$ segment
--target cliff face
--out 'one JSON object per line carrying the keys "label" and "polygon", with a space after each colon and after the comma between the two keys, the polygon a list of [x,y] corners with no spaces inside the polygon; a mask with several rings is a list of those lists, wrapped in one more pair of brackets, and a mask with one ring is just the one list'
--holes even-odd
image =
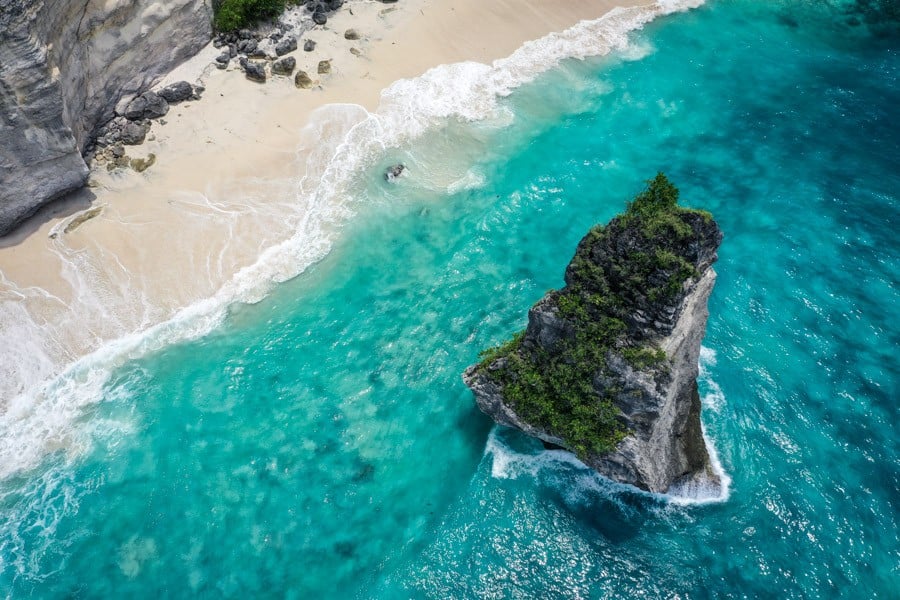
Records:
{"label": "cliff face", "polygon": [[677,190],[660,174],[630,206],[627,212],[604,227],[596,227],[582,240],[566,272],[564,289],[550,292],[531,309],[526,330],[501,347],[488,351],[482,363],[469,368],[462,377],[473,391],[480,409],[500,423],[575,452],[585,463],[611,479],[654,492],[664,492],[677,485],[699,482],[718,484],[717,476],[712,472],[700,424],[700,403],[696,382],[700,347],[707,321],[707,303],[716,275],[711,267],[723,235],[709,214],[677,207]]}
{"label": "cliff face", "polygon": [[116,105],[150,87],[162,75],[203,47],[211,37],[211,10],[209,0],[0,0],[0,234],[6,232],[47,202],[84,184],[88,171],[81,154],[95,128],[113,117]]}

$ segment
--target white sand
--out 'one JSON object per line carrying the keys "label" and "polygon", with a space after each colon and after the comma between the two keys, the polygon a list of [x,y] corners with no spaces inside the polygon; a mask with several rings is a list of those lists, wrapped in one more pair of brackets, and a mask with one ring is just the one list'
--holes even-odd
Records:
{"label": "white sand", "polygon": [[[300,134],[315,109],[330,103],[353,103],[373,112],[378,106],[381,90],[400,78],[416,77],[435,65],[464,61],[489,62],[510,55],[525,42],[572,26],[583,19],[596,19],[618,5],[639,5],[632,0],[401,0],[396,5],[363,0],[350,2],[326,24],[304,35],[318,43],[315,52],[294,51],[298,66],[320,82],[314,90],[296,89],[292,78],[272,76],[264,86],[247,81],[240,70],[218,71],[209,62],[219,52],[210,47],[171,75],[168,80],[200,76],[206,89],[202,100],[173,106],[163,124],[153,123],[152,140],[137,148],[125,148],[130,156],[157,155],[156,163],[142,175],[126,169],[109,175],[101,166],[92,177],[93,206],[103,207],[100,215],[63,234],[64,227],[78,215],[61,215],[7,239],[0,251],[0,345],[13,350],[0,358],[0,404],[108,341],[172,318],[179,308],[212,295],[264,251],[304,227],[306,206],[298,202],[297,185],[310,167],[303,189],[315,185],[330,156],[316,156],[329,134],[344,135],[338,124]],[[332,58],[332,75],[316,75],[316,62]],[[347,42],[342,33],[353,26],[364,38]],[[335,114],[360,115],[358,108],[332,109]],[[294,258],[299,263],[328,249],[316,248],[308,255]],[[350,53],[351,46],[361,51],[361,57]]]}

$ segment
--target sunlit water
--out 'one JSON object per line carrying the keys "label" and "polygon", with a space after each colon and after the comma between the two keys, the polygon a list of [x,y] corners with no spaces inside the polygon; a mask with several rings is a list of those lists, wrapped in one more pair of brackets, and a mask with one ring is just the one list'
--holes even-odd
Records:
{"label": "sunlit water", "polygon": [[[215,332],[119,366],[104,388],[104,401],[85,410],[72,427],[92,433],[88,454],[72,453],[64,436],[42,465],[0,483],[0,584],[12,597],[545,597],[896,597],[898,587],[898,369],[900,129],[900,23],[820,2],[722,1],[662,20],[635,35],[628,51],[613,58],[568,62],[511,94],[490,118],[474,123],[453,122],[381,157],[352,187],[354,212],[326,258],[255,305],[237,305]],[[711,210],[725,233],[701,366],[705,429],[732,481],[727,499],[703,503],[646,495],[601,479],[562,452],[549,452],[514,431],[496,429],[476,408],[459,375],[480,351],[524,326],[528,307],[550,287],[558,287],[577,242],[591,225],[611,218],[660,169],[681,188],[684,204]],[[389,185],[380,171],[401,160],[408,174]]]}

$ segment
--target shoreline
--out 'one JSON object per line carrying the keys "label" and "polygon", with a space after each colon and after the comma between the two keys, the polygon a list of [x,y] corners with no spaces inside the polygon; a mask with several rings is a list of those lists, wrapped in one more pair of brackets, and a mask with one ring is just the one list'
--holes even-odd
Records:
{"label": "shoreline", "polygon": [[[328,253],[331,242],[318,231],[353,212],[347,205],[331,206],[329,196],[340,196],[341,178],[366,162],[356,155],[350,166],[335,163],[353,142],[347,135],[369,119],[397,83],[416,83],[428,69],[469,61],[486,70],[521,52],[528,42],[607,15],[619,6],[647,7],[636,26],[678,8],[624,0],[576,1],[562,8],[547,0],[493,3],[487,8],[475,1],[422,0],[383,14],[386,4],[354,1],[330,18],[327,26],[307,32],[302,38],[318,41],[315,53],[295,52],[299,68],[314,74],[317,61],[332,58],[334,73],[320,77],[321,89],[296,90],[292,78],[273,78],[263,86],[246,80],[239,68],[221,71],[210,65],[211,45],[161,81],[160,85],[203,72],[204,99],[172,107],[165,124],[155,123],[151,132],[155,139],[139,146],[137,156],[155,153],[158,160],[147,172],[104,173],[92,168],[91,213],[99,213],[75,226],[85,211],[46,220],[19,242],[0,248],[0,335],[10,350],[0,361],[6,383],[0,390],[0,430],[5,434],[25,418],[32,420],[66,402],[80,406],[98,401],[103,378],[77,392],[78,400],[47,397],[65,395],[66,382],[41,390],[49,380],[74,367],[85,356],[147,351],[146,335],[157,337],[153,348],[213,329],[229,303],[258,301],[273,283],[292,278]],[[172,333],[173,321],[195,318],[202,322],[191,332]],[[362,34],[361,41],[344,40],[343,32],[352,26]],[[93,360],[81,369],[92,382],[98,367]],[[524,60],[523,81],[541,72]],[[259,263],[280,252],[281,256],[260,273]],[[15,451],[16,440],[7,440],[0,454]],[[361,56],[349,53],[350,46],[361,50]],[[395,120],[405,117],[394,105]]]}

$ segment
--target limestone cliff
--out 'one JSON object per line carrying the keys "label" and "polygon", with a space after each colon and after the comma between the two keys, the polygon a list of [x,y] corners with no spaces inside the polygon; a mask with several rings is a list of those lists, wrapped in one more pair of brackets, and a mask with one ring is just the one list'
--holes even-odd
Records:
{"label": "limestone cliff", "polygon": [[83,185],[88,171],[81,154],[95,129],[113,116],[116,105],[150,87],[159,77],[199,50],[210,40],[212,15],[209,0],[0,0],[0,234],[4,233],[52,199]]}
{"label": "limestone cliff", "polygon": [[500,423],[575,452],[585,463],[611,479],[659,493],[689,483],[719,484],[711,469],[700,423],[700,402],[697,389],[698,357],[708,315],[707,303],[716,275],[711,267],[723,235],[709,213],[677,207],[677,191],[662,174],[657,176],[624,214],[592,230],[581,241],[565,275],[566,287],[548,293],[530,310],[527,329],[502,346],[485,352],[483,361],[465,371],[464,380],[473,391],[480,409]]}

